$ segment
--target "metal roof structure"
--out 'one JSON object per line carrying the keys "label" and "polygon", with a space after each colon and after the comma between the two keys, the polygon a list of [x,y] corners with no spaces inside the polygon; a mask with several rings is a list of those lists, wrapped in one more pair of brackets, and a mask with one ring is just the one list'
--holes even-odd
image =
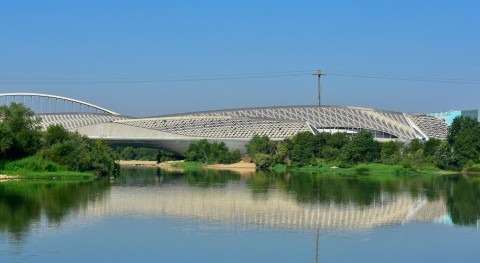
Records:
{"label": "metal roof structure", "polygon": [[[13,98],[13,102],[18,102],[17,97],[22,97],[26,101],[30,98],[33,103],[36,97],[48,98],[49,113],[41,113],[37,114],[42,120],[41,124],[44,129],[51,125],[57,124],[73,131],[77,131],[92,138],[100,138],[123,144],[131,144],[162,148],[178,153],[183,153],[190,143],[203,139],[226,142],[228,148],[244,150],[245,143],[249,141],[254,135],[267,136],[273,140],[282,140],[291,137],[300,132],[308,131],[314,133],[326,132],[331,133],[342,132],[353,134],[363,130],[371,132],[377,140],[384,141],[392,140],[407,141],[416,138],[426,140],[430,138],[446,139],[448,127],[445,122],[433,116],[417,115],[359,107],[339,106],[286,106],[247,108],[204,111],[164,115],[155,117],[137,118],[120,115],[114,112],[92,104],[73,99],[52,95],[29,93],[7,93],[0,95],[0,104],[2,97]],[[65,106],[69,103],[77,103],[84,107],[79,107],[80,111]],[[61,109],[56,112],[50,109]],[[51,105],[53,102],[60,105]],[[67,112],[71,109],[75,112]]]}

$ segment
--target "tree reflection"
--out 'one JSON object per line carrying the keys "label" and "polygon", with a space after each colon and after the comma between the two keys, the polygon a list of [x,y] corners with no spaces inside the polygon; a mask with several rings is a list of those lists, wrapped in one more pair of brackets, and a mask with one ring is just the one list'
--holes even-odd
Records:
{"label": "tree reflection", "polygon": [[403,193],[408,193],[414,198],[423,197],[430,201],[435,201],[441,199],[445,200],[450,215],[454,224],[465,225],[474,225],[480,217],[480,180],[473,178],[459,175],[441,176],[436,175],[428,176],[379,176],[375,177],[363,176],[339,176],[323,175],[319,173],[277,173],[261,171],[253,174],[247,182],[254,197],[265,196],[271,188],[281,189],[293,195],[299,203],[319,203],[352,204],[363,206],[371,205],[375,202],[380,202],[383,194],[394,196]]}
{"label": "tree reflection", "polygon": [[89,201],[100,199],[104,196],[109,187],[108,181],[103,180],[94,182],[79,182],[75,183],[67,182],[34,182],[28,181],[8,182],[0,184],[0,231],[9,233],[15,241],[21,241],[30,228],[33,223],[38,223],[44,213],[49,223],[59,224],[70,212],[78,210],[86,206]]}
{"label": "tree reflection", "polygon": [[207,169],[203,170],[196,170],[186,171],[185,174],[186,179],[189,185],[197,186],[206,188],[215,186],[216,187],[222,187],[226,186],[230,182],[235,181],[239,181],[241,178],[240,174],[233,171],[223,170],[216,170]]}
{"label": "tree reflection", "polygon": [[479,179],[462,177],[457,177],[449,180],[450,184],[446,192],[447,198],[447,206],[451,217],[454,224],[463,225],[475,225],[480,218],[480,183]]}

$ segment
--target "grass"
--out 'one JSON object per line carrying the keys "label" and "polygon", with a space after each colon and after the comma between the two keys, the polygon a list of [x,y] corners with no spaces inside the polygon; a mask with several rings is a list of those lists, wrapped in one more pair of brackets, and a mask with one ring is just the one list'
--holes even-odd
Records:
{"label": "grass", "polygon": [[294,167],[283,165],[276,165],[270,169],[274,171],[279,172],[293,171],[291,172],[316,172],[325,174],[338,175],[363,175],[367,176],[376,175],[413,175],[436,174],[446,172],[436,167],[428,166],[413,168],[404,167],[400,165],[371,164],[361,164],[348,168],[341,168],[326,166],[312,166]]}
{"label": "grass", "polygon": [[183,161],[185,162],[180,162],[172,164],[172,167],[178,168],[189,169],[203,169],[205,165],[203,163],[199,162],[195,162]]}
{"label": "grass", "polygon": [[87,172],[68,171],[66,167],[49,160],[44,159],[39,155],[35,155],[18,160],[8,162],[3,160],[0,164],[0,174],[20,177],[22,179],[34,179],[57,180],[92,180],[96,177],[93,173]]}
{"label": "grass", "polygon": [[474,164],[474,165],[466,169],[466,172],[469,173],[476,173],[474,174],[480,173],[480,164]]}

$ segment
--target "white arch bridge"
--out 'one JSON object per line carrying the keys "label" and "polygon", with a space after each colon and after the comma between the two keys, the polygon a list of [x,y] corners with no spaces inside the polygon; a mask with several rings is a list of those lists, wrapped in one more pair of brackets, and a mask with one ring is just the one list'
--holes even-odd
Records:
{"label": "white arch bridge", "polygon": [[112,111],[90,103],[78,100],[60,96],[35,93],[4,93],[0,95],[0,105],[7,105],[11,103],[21,103],[36,113],[56,113],[79,112],[102,113],[115,115],[119,114]]}
{"label": "white arch bridge", "polygon": [[144,118],[136,118],[122,115],[102,107],[78,100],[54,95],[30,93],[6,93],[0,95],[0,104],[8,104],[12,102],[21,103],[30,108],[41,118],[43,128],[56,124],[61,125],[70,130],[75,131],[95,139],[102,138],[109,141],[113,144],[152,147],[163,149],[179,154],[183,154],[191,143],[203,139],[225,142],[230,149],[238,149],[245,153],[245,144],[255,135],[264,135],[276,141],[291,137],[300,132],[306,131],[314,133],[325,132],[343,132],[354,134],[362,130],[370,131],[378,141],[396,140],[403,141],[414,139],[445,138],[447,133],[448,127],[445,122],[435,117],[423,115],[414,115],[398,112],[366,108],[343,106],[287,106],[250,108],[183,113]]}

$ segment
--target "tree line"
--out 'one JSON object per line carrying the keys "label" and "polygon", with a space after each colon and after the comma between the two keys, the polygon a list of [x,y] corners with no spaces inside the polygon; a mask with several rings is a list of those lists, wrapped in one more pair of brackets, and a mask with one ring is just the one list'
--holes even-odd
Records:
{"label": "tree line", "polygon": [[391,165],[400,165],[407,167],[435,166],[444,169],[451,169],[455,170],[470,167],[480,163],[480,123],[471,118],[462,116],[456,118],[449,128],[446,141],[432,138],[426,141],[416,139],[406,142],[392,141],[381,143],[375,140],[372,134],[367,131],[362,131],[354,135],[343,133],[321,133],[315,134],[308,132],[302,132],[290,138],[277,142],[273,142],[266,136],[254,136],[246,146],[248,153],[257,167],[264,169],[279,164],[289,165],[298,167],[311,165],[316,166],[328,165],[329,166],[350,167],[354,165],[365,163],[379,163]]}
{"label": "tree line", "polygon": [[115,162],[116,158],[115,154],[108,144],[102,140],[92,140],[85,136],[66,130],[64,127],[57,125],[50,126],[43,132],[40,126],[41,119],[35,116],[33,112],[21,104],[13,103],[0,107],[0,169],[24,169],[38,171],[51,171],[64,170],[85,172],[89,171],[93,172],[97,175],[103,175],[115,173],[119,169]]}

